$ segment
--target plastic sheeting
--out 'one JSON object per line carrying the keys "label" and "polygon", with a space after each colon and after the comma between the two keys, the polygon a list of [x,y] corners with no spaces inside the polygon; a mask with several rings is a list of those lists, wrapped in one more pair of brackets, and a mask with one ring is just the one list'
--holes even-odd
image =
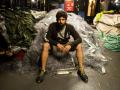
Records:
{"label": "plastic sheeting", "polygon": [[5,20],[3,19],[5,19],[1,14],[0,16],[0,32],[2,36],[3,34],[3,36],[8,43],[9,43],[9,40],[7,32],[5,25]]}
{"label": "plastic sheeting", "polygon": [[[96,38],[94,34],[93,30],[89,24],[87,24],[87,22],[81,17],[73,13],[68,13],[68,18],[67,23],[69,23],[73,25],[78,33],[79,33],[83,40],[83,44],[85,59],[85,65],[93,68],[101,72],[102,73],[106,73],[104,65],[105,65],[107,61],[106,57],[103,56],[100,48],[96,40]],[[57,11],[62,10],[60,9],[54,9],[47,13],[47,15],[41,20],[37,23],[36,22],[35,28],[37,31],[38,32],[36,37],[27,53],[26,54],[25,59],[28,59],[24,61],[28,62],[26,61],[30,60],[30,62],[35,63],[36,63],[39,58],[39,54],[40,54],[42,48],[42,44],[44,35],[48,28],[49,24],[56,21],[56,16],[55,18]],[[62,67],[66,68],[64,63],[59,62],[61,63],[56,62],[56,59],[54,58],[55,57],[49,56],[47,64],[47,68],[51,70],[54,70],[59,67],[60,68],[64,68]],[[76,58],[75,57],[75,52],[73,52],[72,54],[71,52],[71,57]],[[66,61],[70,61],[71,58],[68,60]],[[69,64],[68,67],[70,67]],[[63,66],[60,66],[61,65]]]}
{"label": "plastic sheeting", "polygon": [[33,15],[35,19],[39,19],[39,20],[45,17],[45,16],[47,12],[45,11],[43,11],[39,12],[41,11],[31,10],[31,14]]}
{"label": "plastic sheeting", "polygon": [[94,26],[95,24],[98,31],[99,34],[100,32],[100,36],[99,36],[102,42],[103,40],[104,44],[104,47],[113,51],[120,51],[120,15],[118,14],[105,14],[101,12],[102,13],[98,13],[94,19],[93,24],[94,22]]}

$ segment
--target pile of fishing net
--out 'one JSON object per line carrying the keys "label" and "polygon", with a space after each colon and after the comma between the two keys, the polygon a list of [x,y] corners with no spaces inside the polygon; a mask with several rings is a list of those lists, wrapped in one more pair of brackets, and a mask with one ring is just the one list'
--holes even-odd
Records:
{"label": "pile of fishing net", "polygon": [[[102,54],[101,49],[97,41],[96,37],[94,33],[94,31],[90,25],[81,17],[73,13],[68,13],[68,18],[67,23],[69,23],[73,25],[78,33],[79,33],[83,40],[83,44],[85,60],[85,65],[94,68],[96,70],[100,71],[102,73],[106,73],[105,66],[105,65],[107,62],[108,61],[106,57]],[[30,62],[38,68],[36,61],[38,64],[40,56],[40,55],[42,48],[42,46],[43,38],[48,29],[49,24],[56,21],[56,17],[55,17],[57,12],[62,9],[54,9],[47,13],[45,17],[37,23],[36,23],[34,27],[37,32],[37,33],[36,37],[32,43],[31,47],[30,48],[27,52],[24,59],[26,60],[23,60],[27,63],[28,62]],[[49,71],[53,71],[59,68],[70,68],[72,64],[74,66],[73,63],[73,59],[75,59],[75,52],[71,52],[70,55],[70,57],[62,61],[65,62],[63,63],[62,64],[61,60],[57,60],[56,58],[51,55],[48,57],[47,68]],[[71,62],[72,60],[72,63]]]}

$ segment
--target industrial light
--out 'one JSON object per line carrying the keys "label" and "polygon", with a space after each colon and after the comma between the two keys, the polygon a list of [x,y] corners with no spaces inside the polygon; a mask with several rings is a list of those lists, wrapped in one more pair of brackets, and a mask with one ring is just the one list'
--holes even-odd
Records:
{"label": "industrial light", "polygon": [[35,0],[31,0],[31,2],[35,3]]}

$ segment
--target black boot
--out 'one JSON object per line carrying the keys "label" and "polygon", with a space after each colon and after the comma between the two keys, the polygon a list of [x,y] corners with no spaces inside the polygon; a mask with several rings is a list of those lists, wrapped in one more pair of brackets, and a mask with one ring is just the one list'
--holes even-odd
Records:
{"label": "black boot", "polygon": [[82,72],[79,70],[78,69],[77,73],[80,78],[86,83],[88,82],[88,76],[84,73],[86,72]]}
{"label": "black boot", "polygon": [[46,74],[46,71],[40,70],[38,73],[38,75],[36,79],[36,83],[40,83],[43,82]]}

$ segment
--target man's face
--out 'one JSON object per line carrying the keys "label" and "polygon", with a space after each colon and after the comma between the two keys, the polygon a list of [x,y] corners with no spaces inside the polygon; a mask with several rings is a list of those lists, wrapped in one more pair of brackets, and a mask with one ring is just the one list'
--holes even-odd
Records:
{"label": "man's face", "polygon": [[60,26],[64,26],[66,23],[66,18],[62,17],[60,17],[57,22],[58,22]]}

